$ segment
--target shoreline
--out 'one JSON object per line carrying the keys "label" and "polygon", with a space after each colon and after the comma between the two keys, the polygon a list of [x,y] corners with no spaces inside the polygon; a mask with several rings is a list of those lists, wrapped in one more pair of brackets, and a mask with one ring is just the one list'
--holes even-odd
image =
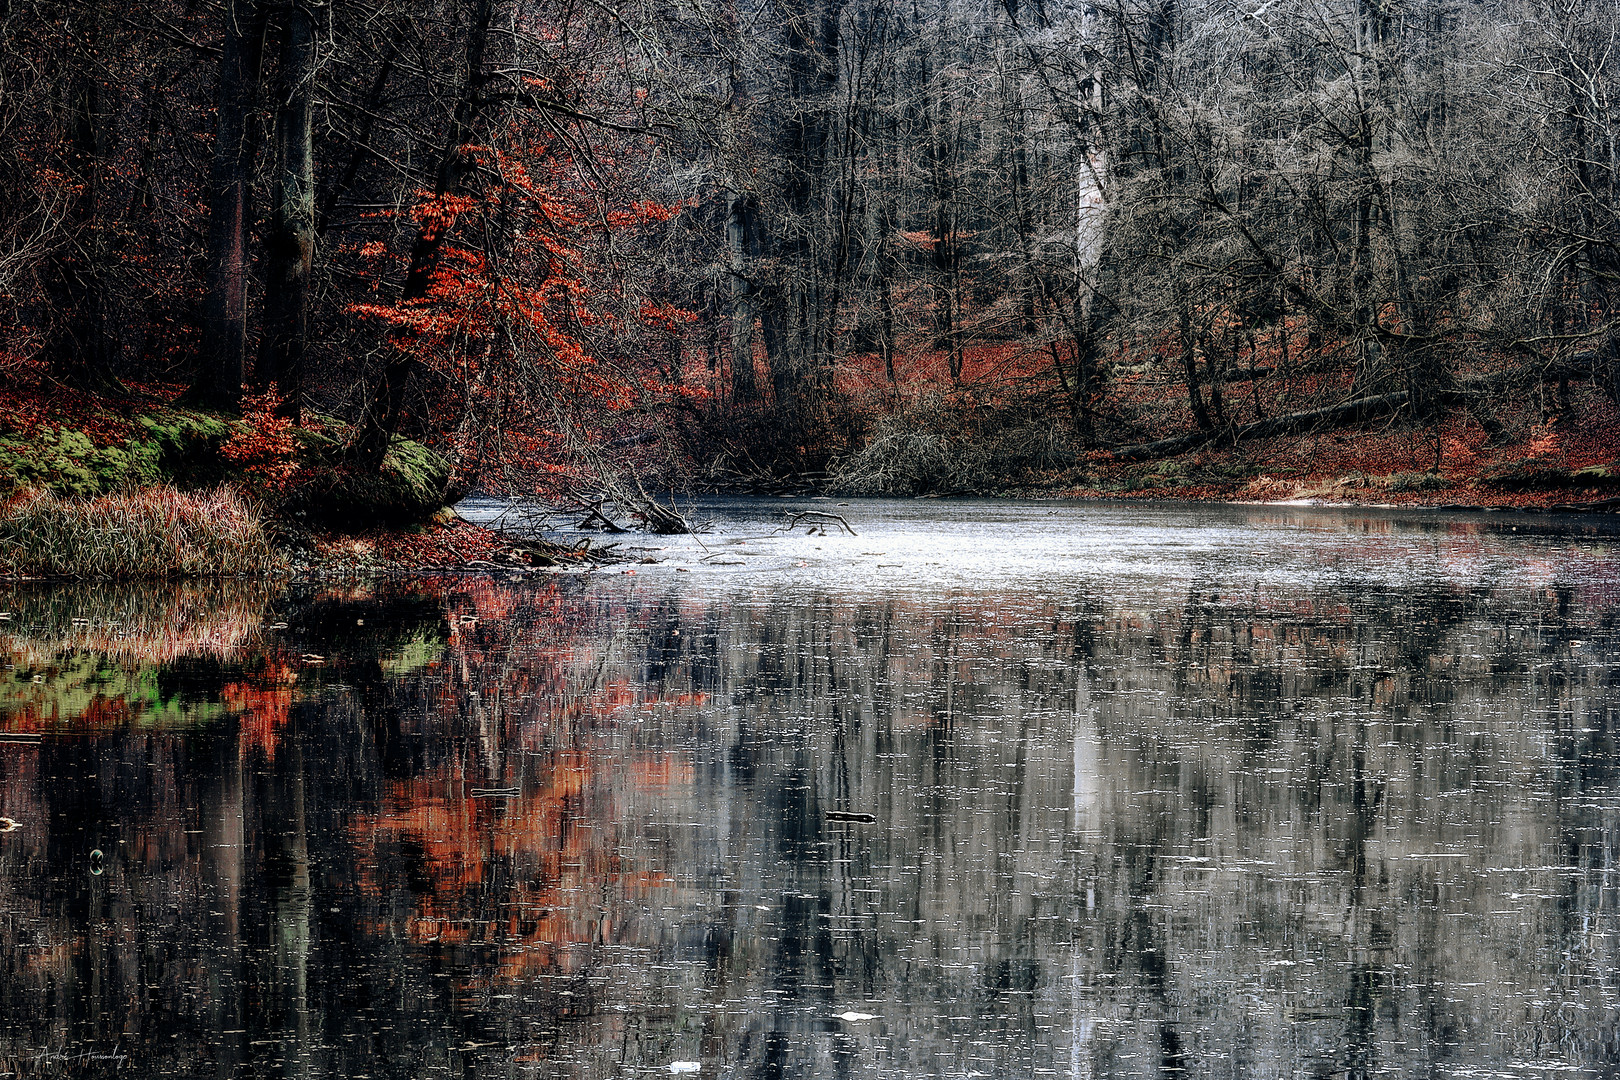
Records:
{"label": "shoreline", "polygon": [[[1055,502],[1097,505],[1182,505],[1263,507],[1356,511],[1402,512],[1417,511],[1427,514],[1488,515],[1543,517],[1551,515],[1604,519],[1620,513],[1620,499],[1606,509],[1591,509],[1565,504],[1542,505],[1529,503],[1491,505],[1487,503],[1376,502],[1356,500],[1303,499],[1277,500],[1177,496],[1173,494],[1119,495],[1008,492],[913,496],[909,498],[877,496],[829,496],[807,495],[775,496],[719,491],[708,495],[798,502],[827,499],[911,502],[915,501],[971,499],[999,502]],[[486,574],[583,573],[641,563],[665,561],[634,557],[627,549],[614,560],[587,565],[540,565],[480,559],[454,565],[405,565],[396,563],[368,571],[373,576],[394,577],[433,573]],[[460,528],[476,530],[493,538],[496,543],[519,549],[537,542],[514,538],[459,517]],[[654,536],[632,530],[628,538]],[[604,547],[619,547],[616,542]]]}
{"label": "shoreline", "polygon": [[[305,530],[282,533],[274,547],[283,565],[271,573],[233,573],[130,577],[0,574],[0,582],[8,585],[86,582],[189,580],[240,580],[322,585],[443,575],[523,577],[537,575],[586,574],[632,564],[664,561],[636,557],[618,541],[599,544],[588,538],[573,546],[548,540],[513,536],[460,516],[442,516],[426,525],[374,529],[352,534]],[[1276,499],[1245,498],[1242,492],[1223,494],[1164,491],[1118,493],[1016,490],[985,493],[928,494],[908,497],[872,496],[759,495],[745,492],[711,492],[716,496],[800,501],[845,498],[855,501],[910,501],[971,499],[998,502],[1052,502],[1099,505],[1192,505],[1420,513],[1432,515],[1556,516],[1602,520],[1620,514],[1620,498],[1584,504],[1553,501],[1559,491],[1524,492],[1515,502],[1378,501],[1314,496]],[[643,536],[632,529],[628,538]]]}

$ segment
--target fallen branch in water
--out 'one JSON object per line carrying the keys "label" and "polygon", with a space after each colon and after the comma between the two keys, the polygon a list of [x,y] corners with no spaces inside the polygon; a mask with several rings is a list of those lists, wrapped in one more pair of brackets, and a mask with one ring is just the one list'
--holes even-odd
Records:
{"label": "fallen branch in water", "polygon": [[629,531],[608,518],[602,508],[605,499],[599,499],[592,501],[580,500],[588,511],[576,526],[579,530],[598,529],[611,533],[620,534]]}
{"label": "fallen branch in water", "polygon": [[638,478],[633,478],[634,491],[622,482],[613,482],[608,485],[606,498],[641,522],[648,531],[661,535],[684,535],[699,531],[671,504],[662,503],[647,493]]}
{"label": "fallen branch in water", "polygon": [[776,530],[779,534],[789,532],[807,519],[815,519],[806,528],[813,534],[825,535],[827,524],[835,523],[850,536],[858,535],[841,515],[820,511],[803,511],[791,515],[787,523]]}
{"label": "fallen branch in water", "polygon": [[544,540],[521,540],[513,542],[511,552],[513,558],[521,564],[534,567],[559,567],[589,565],[594,566],[607,565],[624,561],[626,557],[617,551],[618,543],[592,545],[588,539],[572,546]]}

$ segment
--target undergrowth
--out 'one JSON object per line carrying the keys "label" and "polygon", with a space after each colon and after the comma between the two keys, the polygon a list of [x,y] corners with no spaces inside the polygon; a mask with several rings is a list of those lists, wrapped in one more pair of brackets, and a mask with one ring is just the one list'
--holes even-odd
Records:
{"label": "undergrowth", "polygon": [[1028,476],[1073,465],[1077,459],[1065,430],[1048,417],[1025,415],[1016,410],[994,409],[937,396],[928,397],[878,421],[865,445],[835,463],[830,489],[848,495],[904,495],[974,493],[991,491],[1024,481]]}
{"label": "undergrowth", "polygon": [[108,579],[251,575],[272,573],[280,563],[260,516],[252,506],[227,487],[205,492],[181,492],[171,487],[152,487],[96,497],[64,496],[41,490],[30,491],[0,507],[0,572],[6,575]]}

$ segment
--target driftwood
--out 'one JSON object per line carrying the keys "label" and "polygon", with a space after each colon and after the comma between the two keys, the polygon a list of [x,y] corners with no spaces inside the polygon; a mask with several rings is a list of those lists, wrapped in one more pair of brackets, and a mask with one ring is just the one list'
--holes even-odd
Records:
{"label": "driftwood", "polygon": [[581,529],[599,529],[612,533],[623,533],[630,530],[611,519],[604,507],[609,503],[640,523],[647,531],[663,535],[679,535],[698,531],[674,506],[663,503],[648,494],[638,479],[633,479],[633,487],[620,481],[609,481],[600,497],[574,493],[573,498],[580,508],[588,511],[577,527]]}
{"label": "driftwood", "polygon": [[825,812],[825,819],[830,822],[869,823],[876,823],[876,815],[870,813],[829,810]]}
{"label": "driftwood", "polygon": [[580,500],[586,505],[588,512],[575,527],[581,530],[594,529],[600,529],[610,533],[621,534],[629,531],[607,517],[602,508],[605,499],[597,499],[593,501]]}
{"label": "driftwood", "polygon": [[666,505],[649,496],[637,477],[634,496],[622,489],[614,493],[614,501],[625,507],[653,533],[661,535],[684,535],[694,531],[690,523],[671,505]]}
{"label": "driftwood", "polygon": [[805,511],[791,514],[788,522],[775,531],[784,533],[789,532],[808,519],[813,519],[807,527],[813,533],[818,531],[825,535],[826,526],[834,523],[850,536],[858,535],[841,515],[820,511]]}
{"label": "driftwood", "polygon": [[[591,566],[608,565],[624,561],[626,556],[617,551],[618,543],[594,545],[587,539],[575,545],[567,545],[545,540],[527,539],[514,541],[509,559],[518,566],[544,567]],[[513,566],[501,566],[502,570]]]}

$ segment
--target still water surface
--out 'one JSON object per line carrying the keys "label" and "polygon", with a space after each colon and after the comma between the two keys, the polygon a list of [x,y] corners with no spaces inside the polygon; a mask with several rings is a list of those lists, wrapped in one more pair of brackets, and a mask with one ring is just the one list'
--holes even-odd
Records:
{"label": "still water surface", "polygon": [[[764,501],[695,506],[716,528],[701,537],[630,539],[651,562],[586,574],[282,589],[254,585],[3,587],[0,623],[0,885],[0,1076],[568,1077],[1620,1076],[1620,534],[1592,518],[1458,517],[1299,508]],[[778,531],[794,512],[843,514],[857,535]]]}

